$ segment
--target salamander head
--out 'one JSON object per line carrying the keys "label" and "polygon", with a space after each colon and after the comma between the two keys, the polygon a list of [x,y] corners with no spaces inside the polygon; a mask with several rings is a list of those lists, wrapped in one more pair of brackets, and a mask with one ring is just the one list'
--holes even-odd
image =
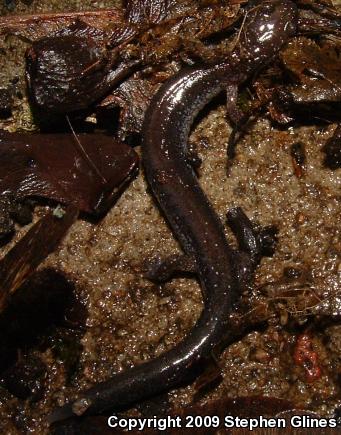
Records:
{"label": "salamander head", "polygon": [[241,33],[239,44],[239,55],[243,57],[254,69],[256,63],[259,67],[264,63],[269,61],[291,37],[295,34],[297,25],[297,7],[291,0],[273,0],[271,1],[265,1],[257,2],[255,6],[251,8],[247,11],[245,21]]}

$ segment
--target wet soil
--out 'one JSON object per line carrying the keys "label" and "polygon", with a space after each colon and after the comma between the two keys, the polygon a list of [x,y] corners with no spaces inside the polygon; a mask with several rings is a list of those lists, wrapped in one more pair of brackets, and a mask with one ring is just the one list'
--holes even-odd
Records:
{"label": "wet soil", "polygon": [[[220,398],[259,395],[289,399],[296,405],[314,410],[323,415],[331,415],[341,404],[340,378],[341,368],[341,231],[340,226],[341,204],[341,169],[331,170],[323,166],[323,146],[333,133],[335,125],[316,124],[309,119],[303,125],[280,128],[273,126],[265,117],[258,120],[238,146],[236,159],[232,166],[227,166],[226,145],[231,129],[227,120],[223,96],[207,108],[192,132],[191,138],[203,161],[200,171],[200,183],[223,221],[227,210],[240,205],[250,218],[263,225],[276,225],[279,229],[277,250],[272,258],[263,259],[257,271],[255,288],[242,297],[245,321],[250,323],[249,331],[229,344],[219,359],[223,381],[199,399],[203,402]],[[141,167],[140,173],[105,217],[98,224],[80,219],[74,224],[59,249],[45,261],[40,270],[49,268],[64,276],[72,283],[76,299],[87,308],[87,318],[74,340],[80,351],[70,377],[65,361],[51,344],[25,349],[40,359],[45,366],[44,385],[37,400],[19,398],[2,383],[0,387],[0,432],[8,434],[17,434],[30,431],[39,434],[49,433],[43,418],[55,407],[76,396],[79,391],[120,371],[161,354],[181,340],[200,314],[202,301],[199,284],[192,278],[179,278],[158,286],[144,278],[145,262],[157,256],[164,257],[181,251],[150,193]],[[0,87],[14,86],[16,102],[12,116],[1,121],[0,126],[10,131],[36,128],[24,95],[23,53],[27,45],[12,36],[0,53]],[[298,335],[309,332],[313,350],[317,355],[320,375],[311,381],[307,369],[294,358]],[[174,409],[192,402],[196,392],[193,384],[169,393],[168,398]],[[47,10],[64,10],[65,2],[49,2],[34,0],[30,8],[17,1],[17,13]],[[292,145],[298,142],[304,144],[306,158],[303,177],[296,176],[291,153]],[[68,10],[107,7],[114,3],[109,1],[67,1]],[[11,242],[1,249],[0,257],[28,230],[27,226],[18,230]],[[42,205],[37,211],[35,222],[45,209]],[[227,228],[228,239],[235,243]],[[6,13],[3,5],[0,13]]]}

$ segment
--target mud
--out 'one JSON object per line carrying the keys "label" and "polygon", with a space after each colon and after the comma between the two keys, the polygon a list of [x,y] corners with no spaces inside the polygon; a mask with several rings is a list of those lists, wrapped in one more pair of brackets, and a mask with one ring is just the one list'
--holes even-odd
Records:
{"label": "mud", "polygon": [[[279,229],[277,250],[272,258],[264,259],[258,269],[254,291],[242,295],[244,318],[256,312],[250,331],[227,347],[219,360],[223,378],[221,384],[201,398],[202,402],[225,397],[260,395],[289,399],[299,406],[307,407],[324,415],[331,415],[341,403],[339,376],[341,369],[340,322],[341,306],[341,236],[340,232],[341,198],[341,169],[331,170],[323,166],[323,146],[332,135],[336,126],[314,125],[309,118],[306,125],[276,128],[265,118],[258,120],[238,146],[235,163],[227,169],[226,146],[231,127],[227,121],[223,98],[219,98],[205,111],[190,137],[203,161],[200,171],[201,184],[222,220],[230,207],[241,206],[248,216],[262,225],[276,225]],[[80,341],[83,348],[78,365],[71,379],[67,376],[64,362],[48,347],[37,353],[45,365],[46,379],[38,401],[21,400],[0,386],[0,431],[11,435],[31,431],[38,434],[49,433],[43,418],[55,407],[77,397],[78,392],[120,371],[165,352],[182,338],[195,322],[202,308],[201,288],[194,279],[177,278],[167,284],[155,285],[143,277],[145,261],[156,256],[167,256],[181,251],[149,192],[142,171],[101,222],[95,223],[78,219],[59,249],[46,260],[40,269],[51,268],[66,276],[75,286],[76,297],[86,306],[88,313],[84,334]],[[1,121],[0,126],[10,131],[36,128],[24,94],[23,55],[26,44],[10,37],[0,55],[0,87],[16,86],[16,103],[13,116]],[[322,375],[313,382],[309,381],[305,368],[295,364],[294,357],[297,335],[309,329]],[[30,7],[18,2],[17,13],[47,10],[82,9],[108,7],[114,2],[73,1],[49,2],[33,1]],[[169,400],[174,408],[190,404],[196,392],[193,384],[169,393]],[[305,145],[305,168],[303,177],[296,177],[291,154],[292,145],[299,142]],[[26,225],[0,252],[1,257],[28,230]],[[287,279],[288,271],[295,270],[294,278]],[[226,230],[229,240],[234,243],[232,235]],[[45,212],[42,206],[37,214]]]}

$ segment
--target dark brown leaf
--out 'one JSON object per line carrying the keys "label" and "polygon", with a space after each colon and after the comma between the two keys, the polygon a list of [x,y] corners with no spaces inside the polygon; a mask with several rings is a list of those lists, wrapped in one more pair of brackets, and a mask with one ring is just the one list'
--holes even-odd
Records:
{"label": "dark brown leaf", "polygon": [[288,96],[282,98],[287,100],[291,99],[293,103],[300,104],[339,102],[341,101],[341,58],[339,52],[339,47],[333,44],[326,43],[321,47],[311,40],[304,38],[296,38],[288,44],[288,46],[281,54],[282,61],[286,69],[290,71],[295,80],[299,82],[300,86],[289,87],[283,91]]}
{"label": "dark brown leaf", "polygon": [[119,123],[119,135],[123,138],[132,133],[139,133],[141,130],[146,110],[152,97],[157,90],[160,84],[158,83],[154,83],[150,80],[135,78],[131,78],[124,82],[109,96],[101,103],[101,108],[109,108],[117,106],[121,108]]}
{"label": "dark brown leaf", "polygon": [[10,192],[17,197],[21,198],[34,196],[47,198],[63,203],[72,204],[84,212],[99,214],[108,210],[137,167],[138,156],[130,147],[110,137],[100,134],[81,134],[77,138],[70,134],[45,135],[41,134],[34,135],[14,133],[0,132],[0,194],[4,192]]}
{"label": "dark brown leaf", "polygon": [[[75,25],[33,43],[27,54],[27,74],[28,87],[33,101],[39,108],[64,113],[85,109],[105,96],[120,81],[133,72],[133,67],[140,65],[156,65],[189,56],[211,62],[217,61],[217,55],[222,56],[221,50],[213,50],[201,41],[212,34],[218,33],[228,28],[236,21],[239,5],[233,6],[222,1],[207,1],[195,2],[188,0],[177,2],[165,0],[128,0],[126,15],[128,21],[111,26],[99,37],[99,28],[82,24],[78,21],[76,26],[83,26],[81,31],[75,30]],[[223,55],[227,54],[224,48]]]}
{"label": "dark brown leaf", "polygon": [[99,30],[78,21],[72,26],[59,32],[52,36],[35,41],[26,54],[27,66],[26,75],[29,91],[32,99],[37,106],[57,112],[71,112],[86,108],[94,102],[104,96],[121,76],[122,71],[118,68],[112,68],[114,61],[105,45],[106,36]]}

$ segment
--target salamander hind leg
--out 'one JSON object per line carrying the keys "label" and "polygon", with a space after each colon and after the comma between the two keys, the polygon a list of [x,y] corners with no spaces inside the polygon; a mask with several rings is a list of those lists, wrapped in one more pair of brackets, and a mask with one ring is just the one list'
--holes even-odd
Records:
{"label": "salamander hind leg", "polygon": [[159,257],[155,257],[146,264],[144,276],[148,279],[152,281],[159,282],[165,282],[170,280],[176,276],[190,275],[194,275],[197,273],[197,269],[195,259],[185,254],[175,254],[163,259]]}
{"label": "salamander hind leg", "polygon": [[254,275],[257,266],[260,262],[263,256],[273,256],[277,241],[277,230],[275,226],[261,227],[256,225],[251,221],[240,207],[236,207],[229,210],[227,214],[227,222],[237,240],[239,249],[234,252],[236,272],[237,277],[241,291],[247,290],[252,288]]}

